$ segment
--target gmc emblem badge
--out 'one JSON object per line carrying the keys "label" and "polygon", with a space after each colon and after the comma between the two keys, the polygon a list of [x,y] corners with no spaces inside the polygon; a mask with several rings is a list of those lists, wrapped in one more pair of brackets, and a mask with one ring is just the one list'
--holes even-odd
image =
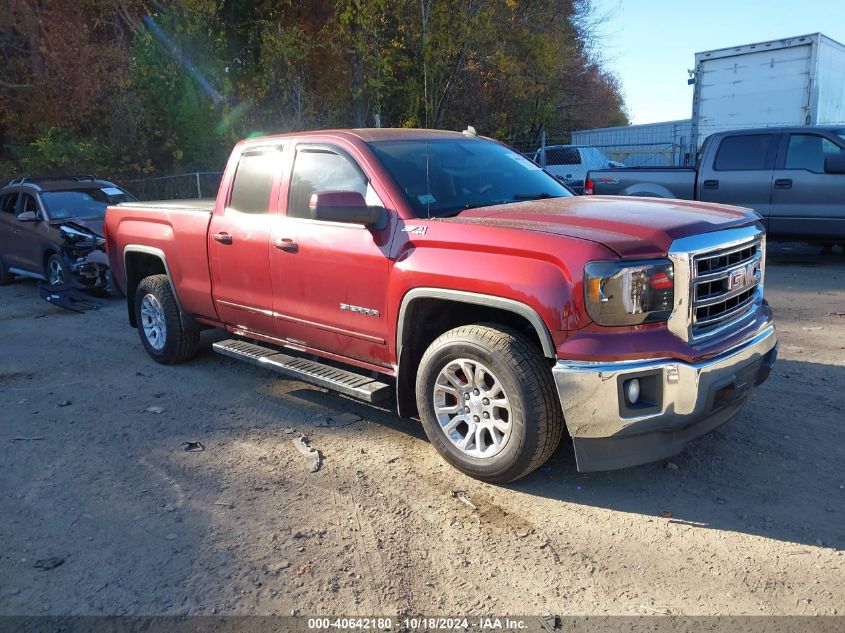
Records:
{"label": "gmc emblem badge", "polygon": [[731,272],[728,278],[728,291],[733,291],[750,285],[754,283],[756,275],[757,267],[757,263],[752,263],[745,267],[740,268]]}

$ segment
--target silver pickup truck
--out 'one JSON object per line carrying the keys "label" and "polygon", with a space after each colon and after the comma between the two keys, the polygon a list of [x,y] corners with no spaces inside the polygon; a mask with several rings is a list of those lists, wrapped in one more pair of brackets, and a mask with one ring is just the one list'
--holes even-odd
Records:
{"label": "silver pickup truck", "polygon": [[683,199],[739,205],[753,209],[760,215],[770,237],[828,243],[845,243],[845,126],[808,126],[792,128],[769,128],[716,133],[705,140],[697,167],[639,168],[619,168],[589,171],[585,185],[585,195],[615,195]]}

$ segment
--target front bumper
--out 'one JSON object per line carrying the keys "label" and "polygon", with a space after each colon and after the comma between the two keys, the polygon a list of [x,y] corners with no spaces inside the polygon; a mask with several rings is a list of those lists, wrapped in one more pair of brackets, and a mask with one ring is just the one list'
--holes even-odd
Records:
{"label": "front bumper", "polygon": [[[755,336],[735,348],[700,363],[690,364],[668,359],[598,363],[560,360],[552,370],[568,429],[573,439],[578,471],[612,470],[642,464],[672,456],[680,452],[688,442],[709,432],[728,420],[739,410],[753,389],[768,377],[777,355],[777,338],[774,326],[770,325]],[[623,386],[633,378],[641,379],[643,398],[631,406],[625,399]]]}

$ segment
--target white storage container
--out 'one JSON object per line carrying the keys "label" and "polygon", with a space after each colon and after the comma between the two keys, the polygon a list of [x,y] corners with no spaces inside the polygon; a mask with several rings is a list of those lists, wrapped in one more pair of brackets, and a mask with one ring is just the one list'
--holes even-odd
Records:
{"label": "white storage container", "polygon": [[696,53],[695,58],[695,85],[692,117],[693,135],[698,149],[706,137],[718,131],[760,127],[834,124],[845,123],[845,46],[817,32],[809,35]]}

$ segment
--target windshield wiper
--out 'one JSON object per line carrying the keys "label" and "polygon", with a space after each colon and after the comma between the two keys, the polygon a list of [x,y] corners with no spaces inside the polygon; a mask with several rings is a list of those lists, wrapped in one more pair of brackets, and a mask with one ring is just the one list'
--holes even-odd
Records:
{"label": "windshield wiper", "polygon": [[513,199],[514,201],[523,200],[530,200],[547,199],[559,197],[545,192],[540,193],[524,194],[514,194]]}

